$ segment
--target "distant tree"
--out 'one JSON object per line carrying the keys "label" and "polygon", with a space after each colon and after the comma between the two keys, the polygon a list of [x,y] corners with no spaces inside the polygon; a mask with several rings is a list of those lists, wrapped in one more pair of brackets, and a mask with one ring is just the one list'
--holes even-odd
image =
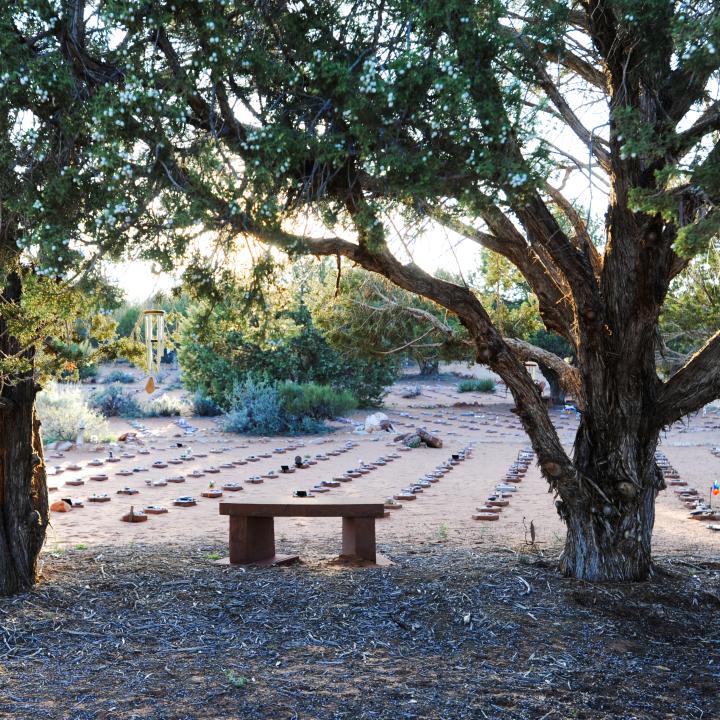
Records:
{"label": "distant tree", "polygon": [[211,398],[223,409],[228,409],[237,387],[251,379],[275,382],[316,383],[350,391],[363,406],[377,404],[385,393],[385,389],[396,378],[397,362],[395,357],[369,356],[337,347],[315,322],[314,314],[306,303],[303,288],[290,280],[281,287],[277,287],[259,303],[249,303],[238,285],[226,284],[221,302],[198,302],[190,307],[187,318],[181,322],[177,338],[183,381],[188,388]]}
{"label": "distant tree", "polygon": [[472,354],[464,328],[446,309],[426,299],[402,289],[382,277],[358,268],[345,270],[339,278],[325,266],[319,274],[320,280],[310,287],[308,294],[317,321],[331,342],[347,353],[379,361],[390,358],[409,357],[417,364],[421,375],[437,375],[440,360],[471,360]]}
{"label": "distant tree", "polygon": [[673,282],[660,320],[660,325],[664,347],[660,351],[661,358],[669,371],[673,371],[686,362],[689,356],[700,349],[705,340],[716,328],[720,327],[720,240],[710,244],[706,252],[691,261],[684,273]]}

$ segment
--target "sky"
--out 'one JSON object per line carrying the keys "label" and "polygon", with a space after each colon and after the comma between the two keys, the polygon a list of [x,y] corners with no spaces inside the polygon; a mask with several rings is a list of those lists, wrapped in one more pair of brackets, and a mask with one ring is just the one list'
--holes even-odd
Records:
{"label": "sky", "polygon": [[[412,253],[412,260],[425,270],[432,273],[442,268],[455,273],[459,272],[464,276],[479,269],[479,245],[439,226],[433,226],[418,236],[404,238]],[[175,273],[154,273],[151,262],[131,261],[107,266],[106,273],[109,280],[123,289],[129,302],[147,302],[159,291],[169,292],[179,281],[179,271]],[[407,262],[410,258],[400,242],[391,240],[391,245],[403,262]]]}

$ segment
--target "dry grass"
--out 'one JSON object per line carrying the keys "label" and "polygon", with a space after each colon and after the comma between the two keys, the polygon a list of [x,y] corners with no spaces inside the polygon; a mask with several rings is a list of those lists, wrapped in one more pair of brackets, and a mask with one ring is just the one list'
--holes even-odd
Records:
{"label": "dry grass", "polygon": [[33,593],[0,601],[0,717],[41,719],[162,718],[324,718],[519,718],[718,718],[717,676],[720,662],[720,566],[674,558],[659,561],[656,577],[646,584],[592,586],[558,577],[552,562],[531,554],[486,554],[429,545],[412,554],[384,547],[397,563],[393,567],[372,569],[333,568],[313,561],[313,548],[302,547],[309,564],[286,568],[240,570],[211,564],[210,557],[223,548],[195,546],[106,548],[70,552],[46,558],[45,580]]}

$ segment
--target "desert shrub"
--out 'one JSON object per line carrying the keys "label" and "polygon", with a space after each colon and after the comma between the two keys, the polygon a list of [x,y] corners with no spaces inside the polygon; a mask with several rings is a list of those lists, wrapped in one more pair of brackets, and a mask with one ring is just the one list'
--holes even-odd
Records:
{"label": "desert shrub", "polygon": [[286,416],[282,408],[279,395],[276,387],[266,382],[258,381],[251,378],[243,383],[236,386],[232,394],[230,411],[225,415],[224,429],[229,432],[253,434],[277,434],[285,432],[289,429]]}
{"label": "desert shrub", "polygon": [[222,411],[212,398],[210,398],[199,393],[196,393],[193,398],[192,403],[192,411],[195,416],[210,417],[221,415]]}
{"label": "desert shrub", "polygon": [[357,402],[350,392],[338,392],[329,387],[316,384],[299,384],[291,382],[275,383],[251,378],[235,387],[230,411],[226,414],[224,425],[226,431],[251,434],[270,435],[274,434],[315,433],[328,430],[322,420],[331,418],[356,407]]}
{"label": "desert shrub", "polygon": [[190,412],[190,406],[178,398],[166,395],[163,395],[143,404],[142,409],[143,415],[147,417],[168,417],[179,416]]}
{"label": "desert shrub", "polygon": [[117,332],[119,337],[129,337],[138,325],[139,318],[142,311],[142,306],[135,304],[124,304],[114,312],[115,319],[117,323]]}
{"label": "desert shrub", "polygon": [[90,402],[91,406],[100,412],[106,417],[142,417],[144,413],[137,400],[134,396],[126,394],[120,386],[116,385],[111,385],[93,394],[90,398]]}
{"label": "desert shrub", "polygon": [[99,373],[99,367],[95,364],[91,364],[87,365],[83,365],[78,368],[78,375],[80,380],[90,380],[97,377]]}
{"label": "desert shrub", "polygon": [[46,387],[37,395],[37,411],[42,423],[44,438],[47,442],[53,442],[59,440],[76,440],[82,426],[84,428],[84,436],[88,438],[95,435],[103,440],[109,436],[109,430],[107,422],[104,417],[90,407],[79,387],[67,384],[48,383]]}
{"label": "desert shrub", "polygon": [[472,379],[462,380],[457,387],[458,392],[464,393],[465,392],[480,392],[487,393],[494,392],[496,385],[495,380],[491,378],[484,378],[482,379]]}
{"label": "desert shrub", "polygon": [[337,417],[350,411],[357,407],[357,401],[351,392],[347,390],[337,390],[329,386],[315,383],[300,384],[287,381],[277,386],[281,404],[285,412],[292,417],[301,418],[307,417],[317,420]]}
{"label": "desert shrub", "polygon": [[113,369],[102,381],[107,384],[113,383],[132,384],[136,379],[134,375],[121,369]]}

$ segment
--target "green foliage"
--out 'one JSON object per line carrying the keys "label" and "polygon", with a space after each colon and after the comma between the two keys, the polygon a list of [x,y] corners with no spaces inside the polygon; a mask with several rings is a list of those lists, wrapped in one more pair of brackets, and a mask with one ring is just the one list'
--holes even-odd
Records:
{"label": "green foliage", "polygon": [[127,418],[142,417],[144,412],[135,395],[126,394],[120,386],[113,384],[94,393],[90,396],[90,405],[101,413],[106,417],[120,417]]}
{"label": "green foliage", "polygon": [[314,383],[308,383],[300,384],[287,381],[277,384],[277,390],[283,410],[290,416],[299,418],[308,417],[317,420],[332,418],[343,415],[357,407],[357,399],[347,390],[339,391],[331,387]]}
{"label": "green foliage", "polygon": [[232,670],[223,669],[223,673],[226,679],[231,686],[238,690],[242,690],[246,689],[248,681],[246,677],[239,675]]}
{"label": "green foliage", "polygon": [[136,377],[130,373],[120,369],[114,369],[103,378],[103,382],[107,384],[113,383],[130,384],[136,381]]}
{"label": "green foliage", "polygon": [[474,392],[489,393],[494,392],[496,385],[495,379],[489,378],[484,378],[482,379],[466,379],[459,382],[457,388],[458,392],[462,393],[469,392]]}
{"label": "green foliage", "polygon": [[81,389],[77,386],[61,384],[50,382],[37,397],[37,411],[41,420],[45,442],[53,442],[59,440],[74,442],[84,427],[83,435],[87,439],[94,435],[103,440],[109,436],[109,429],[106,420],[97,412],[89,406]]}
{"label": "green foliage", "polygon": [[284,415],[277,390],[275,386],[265,382],[257,382],[249,378],[243,384],[237,385],[230,399],[230,409],[225,417],[224,428],[227,432],[231,432],[261,435],[271,435],[283,433],[289,429],[287,419]]}
{"label": "green foliage", "polygon": [[381,277],[357,268],[344,270],[340,278],[340,286],[336,289],[337,274],[327,261],[317,271],[317,279],[308,283],[313,316],[330,342],[348,356],[363,359],[370,363],[392,362],[408,356],[422,368],[442,360],[468,359],[471,353],[463,341],[467,339],[467,333],[454,316],[436,304],[398,287]]}
{"label": "green foliage", "polygon": [[690,262],[686,270],[672,284],[661,319],[661,328],[663,337],[668,348],[675,354],[675,362],[696,351],[720,326],[720,241],[714,241],[703,255]]}
{"label": "green foliage", "polygon": [[221,408],[210,398],[196,392],[192,401],[192,414],[197,416],[206,417],[214,417],[222,414]]}
{"label": "green foliage", "polygon": [[357,400],[347,391],[337,392],[333,388],[312,383],[300,384],[289,382],[273,383],[257,380],[251,377],[235,388],[231,401],[231,410],[226,414],[224,426],[226,431],[258,435],[266,435],[304,433],[316,433],[327,429],[323,422],[355,408]]}
{"label": "green foliage", "polygon": [[369,359],[342,352],[334,347],[316,325],[312,314],[296,286],[290,285],[285,291],[277,290],[260,310],[249,307],[237,287],[226,295],[224,301],[211,306],[204,302],[192,307],[180,328],[179,353],[183,381],[186,387],[212,399],[221,408],[228,410],[235,386],[252,376],[278,382],[288,380],[298,383],[315,383],[332,386],[337,391],[348,390],[363,405],[377,404],[396,375],[396,361],[389,359]]}
{"label": "green foliage", "polygon": [[91,380],[98,377],[99,373],[99,367],[95,364],[86,364],[78,368],[78,375],[80,380]]}
{"label": "green foliage", "polygon": [[138,304],[125,304],[115,311],[114,316],[117,323],[117,330],[118,336],[128,338],[132,336],[133,332],[138,326],[140,315],[142,311],[142,307]]}

